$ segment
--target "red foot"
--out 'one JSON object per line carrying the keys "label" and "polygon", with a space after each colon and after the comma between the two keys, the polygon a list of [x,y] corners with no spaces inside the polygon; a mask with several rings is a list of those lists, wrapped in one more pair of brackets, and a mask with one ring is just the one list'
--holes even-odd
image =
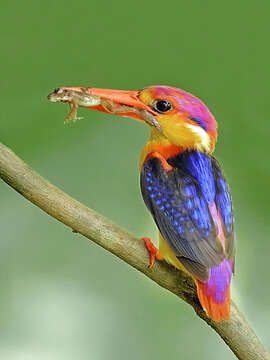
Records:
{"label": "red foot", "polygon": [[152,242],[150,238],[143,237],[142,239],[145,243],[148,251],[150,255],[150,262],[149,269],[151,269],[153,267],[155,260],[161,260],[162,258],[162,256],[159,251]]}

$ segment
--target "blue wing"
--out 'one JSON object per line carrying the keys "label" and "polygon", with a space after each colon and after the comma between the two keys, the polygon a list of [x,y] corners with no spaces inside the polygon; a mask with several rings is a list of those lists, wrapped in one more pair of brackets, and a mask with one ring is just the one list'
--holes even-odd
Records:
{"label": "blue wing", "polygon": [[[222,173],[216,160],[208,155],[193,151],[187,151],[167,161],[174,169],[167,172],[163,167],[161,161],[157,158],[150,159],[144,164],[141,174],[141,189],[144,200],[165,240],[178,258],[189,271],[202,281],[207,281],[209,276],[209,269],[220,264],[223,259],[227,258],[226,250],[218,237],[217,225],[212,217],[209,206],[215,203],[222,216],[223,222],[222,226],[226,226],[230,203],[230,195],[227,188],[222,187]],[[231,228],[226,229],[226,234],[233,232]],[[232,210],[230,220],[232,225]]]}

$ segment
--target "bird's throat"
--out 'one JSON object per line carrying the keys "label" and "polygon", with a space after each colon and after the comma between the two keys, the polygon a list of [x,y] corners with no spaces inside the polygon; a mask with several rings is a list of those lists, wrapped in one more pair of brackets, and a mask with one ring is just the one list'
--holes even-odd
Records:
{"label": "bird's throat", "polygon": [[150,157],[152,153],[157,153],[159,154],[166,160],[172,157],[174,157],[180,154],[186,150],[184,147],[179,146],[172,144],[165,138],[160,136],[160,137],[153,136],[153,134],[152,133],[150,138],[145,145],[142,151],[140,161],[140,171],[142,167],[144,162],[145,162],[146,158]]}

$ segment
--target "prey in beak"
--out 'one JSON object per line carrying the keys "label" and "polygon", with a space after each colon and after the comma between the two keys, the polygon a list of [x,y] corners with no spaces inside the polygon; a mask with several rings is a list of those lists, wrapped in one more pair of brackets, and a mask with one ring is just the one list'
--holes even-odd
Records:
{"label": "prey in beak", "polygon": [[70,104],[70,111],[68,115],[65,119],[65,123],[71,121],[75,122],[76,120],[80,119],[77,115],[78,107],[92,108],[92,109],[108,113],[131,117],[145,121],[149,126],[155,128],[162,133],[162,130],[159,123],[156,118],[157,113],[151,107],[147,105],[139,99],[140,91],[131,91],[103,89],[87,87],[61,87],[56,89],[48,95],[48,99],[53,102],[64,102]]}
{"label": "prey in beak", "polygon": [[100,105],[101,101],[99,97],[87,94],[86,88],[77,88],[81,90],[79,91],[69,90],[61,88],[58,88],[48,95],[48,99],[52,102],[64,102],[69,104],[70,108],[70,112],[65,119],[65,123],[72,121],[74,122],[82,118],[77,117],[77,110],[79,106],[86,106],[88,107]]}

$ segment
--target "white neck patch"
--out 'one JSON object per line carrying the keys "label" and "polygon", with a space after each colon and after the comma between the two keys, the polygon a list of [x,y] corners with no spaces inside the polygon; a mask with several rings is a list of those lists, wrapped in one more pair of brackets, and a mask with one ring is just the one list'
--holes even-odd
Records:
{"label": "white neck patch", "polygon": [[190,124],[184,124],[190,129],[191,129],[194,134],[198,135],[201,141],[200,143],[194,144],[197,146],[198,150],[204,150],[209,151],[210,149],[210,138],[206,131],[202,128],[199,126],[194,125]]}

